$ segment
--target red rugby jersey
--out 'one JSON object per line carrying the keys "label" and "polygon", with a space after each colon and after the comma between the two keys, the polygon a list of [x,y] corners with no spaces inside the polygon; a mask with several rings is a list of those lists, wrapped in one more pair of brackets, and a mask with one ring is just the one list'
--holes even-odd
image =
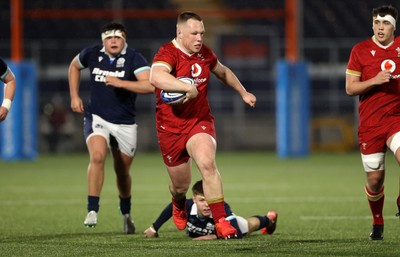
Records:
{"label": "red rugby jersey", "polygon": [[175,105],[168,105],[163,102],[160,97],[161,90],[156,88],[157,105],[156,106],[156,124],[158,130],[164,130],[175,133],[188,133],[197,122],[205,120],[213,121],[207,96],[208,88],[208,84],[210,77],[210,71],[216,67],[218,61],[214,52],[206,46],[204,44],[200,51],[191,55],[180,49],[175,39],[174,40],[160,47],[153,60],[153,65],[164,65],[170,69],[170,73],[176,78],[183,77],[188,77],[193,79],[197,85],[197,89],[199,93],[197,97],[183,104]]}
{"label": "red rugby jersey", "polygon": [[393,77],[389,82],[374,87],[366,93],[359,96],[359,126],[379,126],[382,120],[391,115],[400,115],[400,40],[397,36],[393,42],[389,47],[384,48],[375,43],[372,38],[359,43],[354,46],[351,53],[346,72],[348,74],[360,76],[361,82],[375,77],[382,69],[390,70]]}

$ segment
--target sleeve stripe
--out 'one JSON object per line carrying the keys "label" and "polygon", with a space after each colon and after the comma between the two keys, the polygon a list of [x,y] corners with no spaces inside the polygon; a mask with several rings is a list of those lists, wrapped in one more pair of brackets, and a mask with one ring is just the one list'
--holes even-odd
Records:
{"label": "sleeve stripe", "polygon": [[75,59],[76,58],[79,65],[81,69],[84,69],[85,68],[82,64],[80,60],[80,54],[76,55]]}
{"label": "sleeve stripe", "polygon": [[361,72],[348,69],[346,69],[346,74],[358,76],[361,76]]}
{"label": "sleeve stripe", "polygon": [[146,70],[150,70],[150,67],[148,66],[143,66],[143,67],[136,69],[134,72],[135,75],[140,74],[138,73],[142,72]]}
{"label": "sleeve stripe", "polygon": [[0,77],[1,81],[2,79],[3,81],[9,72],[9,69],[7,68],[6,72]]}
{"label": "sleeve stripe", "polygon": [[152,68],[154,66],[162,66],[166,67],[169,71],[170,73],[172,70],[172,68],[168,63],[160,61],[161,62],[156,62],[152,64]]}

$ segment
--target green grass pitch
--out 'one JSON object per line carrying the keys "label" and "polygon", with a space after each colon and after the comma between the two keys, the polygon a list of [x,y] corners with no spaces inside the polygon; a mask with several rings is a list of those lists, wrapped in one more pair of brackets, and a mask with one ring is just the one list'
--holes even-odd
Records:
{"label": "green grass pitch", "polygon": [[[387,171],[385,187],[386,197],[384,210],[385,222],[384,241],[369,241],[368,237],[371,227],[370,213],[364,192],[365,178],[359,153],[333,154],[313,154],[306,158],[292,159],[278,159],[275,153],[263,152],[218,152],[217,161],[224,185],[225,198],[236,214],[245,217],[257,214],[266,214],[271,208],[279,212],[279,218],[276,233],[269,237],[257,232],[241,240],[192,241],[181,231],[176,230],[172,221],[168,221],[160,230],[160,239],[144,239],[143,232],[153,221],[171,198],[167,187],[169,179],[159,153],[142,153],[138,152],[131,171],[133,177],[132,212],[137,229],[136,235],[123,235],[121,221],[118,211],[118,198],[110,156],[107,161],[105,182],[101,197],[98,227],[92,229],[84,228],[83,223],[86,212],[87,187],[86,180],[87,154],[42,156],[35,161],[9,162],[0,161],[0,256],[183,256],[369,256],[400,256],[400,221],[395,215],[397,209],[395,201],[399,190],[399,169],[391,153],[387,157]],[[200,178],[198,171],[193,169],[193,181]]]}

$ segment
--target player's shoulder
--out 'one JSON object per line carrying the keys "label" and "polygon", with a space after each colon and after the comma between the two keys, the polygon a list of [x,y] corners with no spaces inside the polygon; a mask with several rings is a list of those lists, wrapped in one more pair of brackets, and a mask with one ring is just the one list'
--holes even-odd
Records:
{"label": "player's shoulder", "polygon": [[400,44],[400,36],[396,36],[394,40],[394,42],[397,46],[398,45]]}
{"label": "player's shoulder", "polygon": [[159,49],[158,53],[167,53],[171,55],[175,54],[179,54],[179,49],[174,45],[172,41],[167,43],[166,43],[162,45]]}
{"label": "player's shoulder", "polygon": [[171,42],[166,43],[161,46],[155,55],[153,59],[153,63],[156,62],[168,62],[168,63],[178,58],[180,53],[180,50]]}
{"label": "player's shoulder", "polygon": [[169,50],[174,49],[176,48],[174,42],[174,40],[167,42],[160,46],[160,49],[171,49]]}

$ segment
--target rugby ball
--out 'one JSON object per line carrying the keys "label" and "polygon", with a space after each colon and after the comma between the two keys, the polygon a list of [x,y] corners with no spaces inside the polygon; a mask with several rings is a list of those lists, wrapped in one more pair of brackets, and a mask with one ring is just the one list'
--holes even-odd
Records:
{"label": "rugby ball", "polygon": [[[161,97],[162,101],[166,103],[166,104],[173,105],[182,103],[185,99],[186,98],[186,94],[185,93],[173,92],[169,92],[162,90],[161,93]],[[177,78],[181,81],[192,85],[194,84],[194,80],[190,78],[186,77],[179,77],[181,78]]]}

